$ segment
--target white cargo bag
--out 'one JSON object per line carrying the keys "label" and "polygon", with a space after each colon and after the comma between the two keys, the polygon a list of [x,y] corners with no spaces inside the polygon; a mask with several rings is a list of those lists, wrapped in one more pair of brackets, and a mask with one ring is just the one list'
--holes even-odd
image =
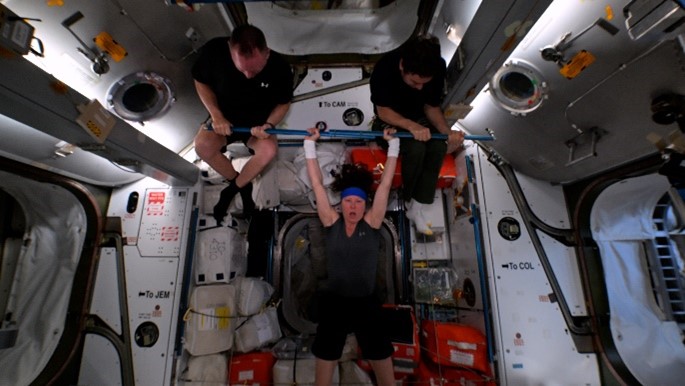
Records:
{"label": "white cargo bag", "polygon": [[251,316],[243,323],[238,326],[235,332],[235,349],[239,352],[245,353],[263,347],[268,344],[278,341],[282,335],[280,328],[276,307],[268,307],[261,313]]}
{"label": "white cargo bag", "polygon": [[188,360],[187,369],[184,375],[185,385],[188,386],[224,386],[226,381],[227,367],[227,358],[222,354],[211,354],[213,355],[195,356],[191,356]]}
{"label": "white cargo bag", "polygon": [[[214,206],[218,203],[220,198],[220,194],[223,189],[230,185],[223,183],[211,185],[212,184],[204,184],[202,192],[202,214],[212,215]],[[211,225],[214,225],[213,221]]]}
{"label": "white cargo bag", "polygon": [[186,350],[192,355],[205,355],[217,353],[228,350],[232,347],[235,324],[235,287],[229,284],[217,284],[213,285],[199,286],[193,289],[190,297],[189,310],[186,316],[185,345]]}
{"label": "white cargo bag", "polygon": [[195,282],[199,285],[215,283],[227,283],[234,277],[245,274],[247,262],[247,254],[246,241],[244,237],[234,229],[226,227],[219,227],[202,230],[198,233],[198,241],[199,247],[194,269]]}
{"label": "white cargo bag", "polygon": [[[317,158],[322,174],[323,184],[326,189],[330,205],[337,205],[340,200],[339,193],[333,192],[330,187],[334,180],[331,171],[338,171],[339,167],[347,161],[346,148],[344,144],[332,143],[321,143],[317,145]],[[307,187],[309,191],[309,198],[313,207],[316,207],[315,203],[315,199],[311,184],[306,167],[306,160],[304,156],[304,150],[300,148],[293,162],[294,167],[298,170],[298,177]]]}
{"label": "white cargo bag", "polygon": [[285,160],[278,160],[277,165],[278,176],[277,174],[280,199],[282,204],[294,206],[309,205],[308,194],[310,190],[298,176],[298,172],[293,163]]}
{"label": "white cargo bag", "polygon": [[274,292],[273,287],[267,282],[259,278],[249,277],[237,277],[232,284],[236,287],[237,311],[240,316],[249,316],[259,313],[266,303],[271,297]]}

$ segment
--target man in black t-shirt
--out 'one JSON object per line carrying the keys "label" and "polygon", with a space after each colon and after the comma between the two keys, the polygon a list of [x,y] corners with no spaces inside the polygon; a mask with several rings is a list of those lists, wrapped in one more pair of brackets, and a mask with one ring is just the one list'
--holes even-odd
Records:
{"label": "man in black t-shirt", "polygon": [[[248,213],[255,207],[251,197],[252,186],[251,181],[276,157],[278,144],[275,135],[269,135],[265,130],[273,128],[281,121],[288,111],[293,94],[293,78],[291,68],[282,56],[268,48],[262,31],[253,25],[241,25],[233,30],[231,38],[221,37],[212,39],[203,46],[192,69],[192,74],[198,95],[210,115],[208,124],[203,124],[195,138],[195,150],[198,156],[229,181],[230,185],[222,191],[220,199],[214,208],[214,217],[220,225],[235,195],[240,192],[244,207],[243,212]],[[229,160],[223,154],[226,145],[241,140],[254,154],[238,174]],[[250,127],[251,133],[232,133],[232,127]]]}
{"label": "man in black t-shirt", "polygon": [[446,121],[440,105],[442,100],[446,69],[445,61],[441,58],[439,42],[433,37],[416,37],[404,44],[399,50],[388,53],[377,62],[370,79],[371,100],[376,114],[373,126],[373,130],[381,130],[385,127],[394,127],[399,131],[409,131],[414,138],[401,138],[401,169],[403,184],[403,198],[407,204],[407,215],[415,224],[417,231],[426,234],[432,234],[430,223],[423,214],[423,205],[432,203],[441,166],[448,146],[443,140],[431,139],[433,133],[448,134],[448,142],[454,149],[462,145],[464,132],[451,130]]}

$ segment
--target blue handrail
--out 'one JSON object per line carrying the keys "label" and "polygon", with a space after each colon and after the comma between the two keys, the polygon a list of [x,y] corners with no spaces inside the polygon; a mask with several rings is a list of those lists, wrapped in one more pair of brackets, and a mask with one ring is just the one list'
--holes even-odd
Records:
{"label": "blue handrail", "polygon": [[[383,132],[377,131],[347,130],[327,130],[325,131],[320,131],[320,136],[323,137],[337,138],[354,139],[373,139],[383,136]],[[268,129],[265,131],[269,134],[294,135],[299,135],[306,136],[310,134],[305,130],[283,129]],[[489,141],[494,140],[494,137],[487,135],[470,135],[466,134],[464,138],[468,140],[479,141]],[[401,138],[414,138],[411,133],[405,131],[395,132],[394,136]],[[231,130],[237,133],[250,133],[251,128],[245,127],[232,127]],[[447,139],[447,134],[432,134],[431,139]],[[214,130],[210,123],[206,124],[208,130]]]}

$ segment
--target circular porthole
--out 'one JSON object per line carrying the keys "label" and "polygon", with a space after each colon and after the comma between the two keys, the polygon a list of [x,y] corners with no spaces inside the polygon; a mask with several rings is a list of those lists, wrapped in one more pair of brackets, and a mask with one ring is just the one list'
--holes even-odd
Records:
{"label": "circular porthole", "polygon": [[547,84],[538,70],[529,63],[519,60],[511,60],[496,72],[490,81],[490,88],[491,94],[497,103],[505,109],[516,115],[524,115],[538,108],[547,97]]}
{"label": "circular porthole", "polygon": [[107,101],[110,108],[117,115],[123,119],[140,122],[147,121],[158,117],[165,113],[175,101],[175,96],[170,80],[158,74],[151,72],[138,72],[128,75],[112,85],[107,94]]}

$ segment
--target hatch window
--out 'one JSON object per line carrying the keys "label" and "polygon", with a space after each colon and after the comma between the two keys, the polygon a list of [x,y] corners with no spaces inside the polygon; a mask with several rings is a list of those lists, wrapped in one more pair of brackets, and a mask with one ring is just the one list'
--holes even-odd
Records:
{"label": "hatch window", "polygon": [[107,93],[107,105],[116,115],[125,120],[140,122],[148,121],[161,116],[166,112],[175,101],[175,94],[170,80],[154,72],[137,72],[126,76],[115,83],[111,86]]}
{"label": "hatch window", "polygon": [[515,115],[524,115],[539,108],[547,97],[547,84],[538,70],[533,66],[525,61],[517,60],[510,60],[501,68],[496,73],[490,81],[490,87],[491,95],[499,105]]}

